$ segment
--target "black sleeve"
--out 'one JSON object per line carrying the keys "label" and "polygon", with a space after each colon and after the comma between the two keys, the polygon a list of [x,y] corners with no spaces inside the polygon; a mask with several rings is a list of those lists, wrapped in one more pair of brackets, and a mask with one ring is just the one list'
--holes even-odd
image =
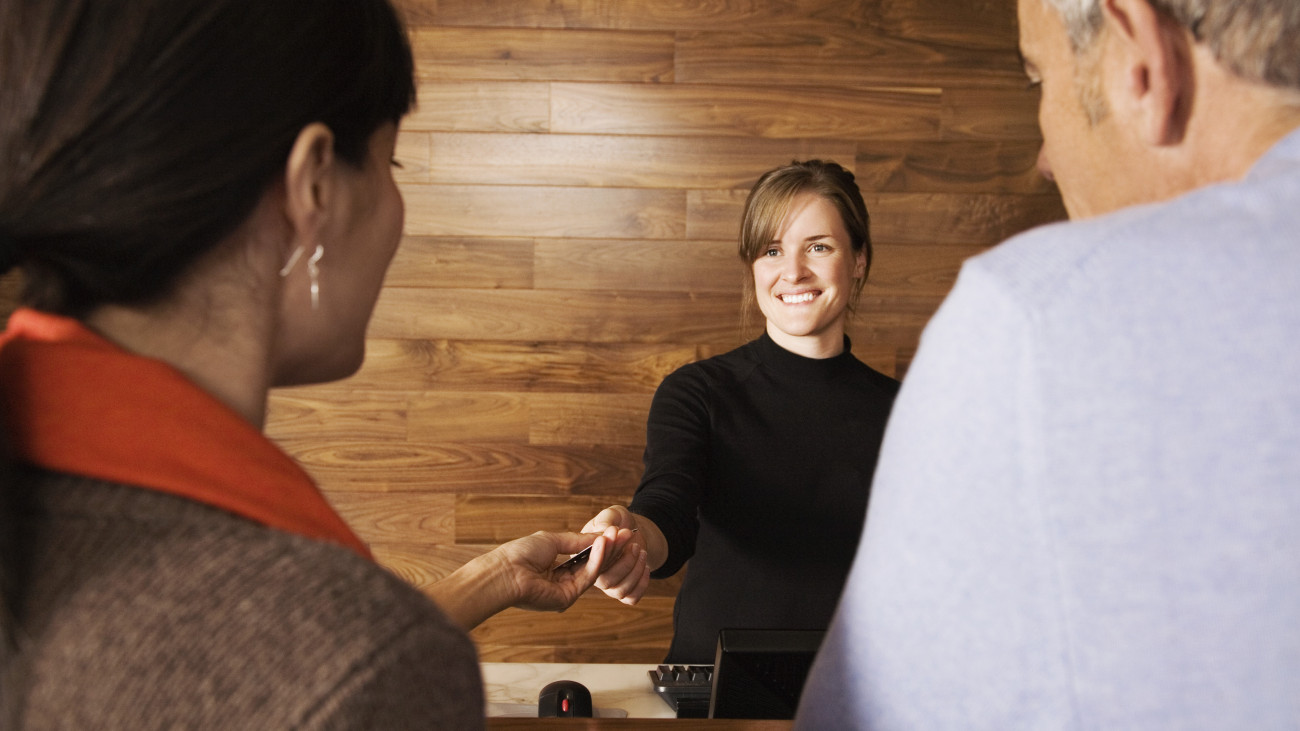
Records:
{"label": "black sleeve", "polygon": [[647,443],[644,456],[645,471],[630,506],[632,512],[649,518],[659,527],[667,540],[668,554],[664,564],[651,574],[653,578],[663,578],[674,575],[693,554],[699,525],[698,508],[708,484],[711,425],[708,382],[703,371],[697,367],[687,366],[666,377],[654,394],[647,422]]}

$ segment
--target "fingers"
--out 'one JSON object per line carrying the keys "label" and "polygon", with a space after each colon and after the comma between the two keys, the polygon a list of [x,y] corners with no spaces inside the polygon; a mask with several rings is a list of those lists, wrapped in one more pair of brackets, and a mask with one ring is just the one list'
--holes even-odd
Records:
{"label": "fingers", "polygon": [[601,532],[606,528],[612,526],[616,528],[635,528],[635,516],[628,511],[626,507],[619,505],[614,505],[603,510],[585,524],[581,532],[586,533],[596,533]]}
{"label": "fingers", "polygon": [[622,555],[609,567],[604,570],[595,582],[595,586],[611,597],[630,605],[638,602],[649,584],[649,571],[646,551],[640,542],[629,542]]}
{"label": "fingers", "polygon": [[595,539],[600,531],[585,532],[581,533],[565,532],[553,533],[545,531],[539,531],[532,535],[542,537],[551,542],[556,554],[575,554],[586,548],[593,546]]}
{"label": "fingers", "polygon": [[601,568],[610,557],[613,541],[614,529],[610,528],[603,533],[595,537],[591,546],[592,550],[589,559],[581,571],[582,579],[582,588],[579,594],[595,584],[601,572]]}

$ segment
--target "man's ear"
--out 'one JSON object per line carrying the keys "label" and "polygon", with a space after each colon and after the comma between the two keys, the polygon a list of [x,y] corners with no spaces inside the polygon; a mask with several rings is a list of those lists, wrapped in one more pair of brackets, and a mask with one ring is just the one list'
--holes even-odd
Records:
{"label": "man's ear", "polygon": [[1126,105],[1134,114],[1130,116],[1144,141],[1154,146],[1175,145],[1183,139],[1191,109],[1195,88],[1192,64],[1190,34],[1173,19],[1159,12],[1146,0],[1102,0],[1101,5],[1107,32],[1101,42],[1110,44],[1109,82],[1114,84],[1111,99],[1115,105]]}
{"label": "man's ear", "polygon": [[312,123],[303,128],[296,139],[288,158],[285,172],[286,214],[299,241],[312,241],[321,227],[335,195],[333,174],[336,163],[333,132],[323,123]]}

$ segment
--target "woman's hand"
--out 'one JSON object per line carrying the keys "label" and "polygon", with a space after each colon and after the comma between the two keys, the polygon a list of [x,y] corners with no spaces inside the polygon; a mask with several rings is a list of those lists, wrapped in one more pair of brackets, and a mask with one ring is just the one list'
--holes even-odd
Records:
{"label": "woman's hand", "polygon": [[607,535],[610,529],[618,529],[608,565],[603,566],[594,585],[610,596],[630,606],[638,603],[648,586],[650,578],[650,546],[665,546],[661,532],[648,518],[631,513],[625,506],[615,505],[603,510],[590,520],[582,529],[584,533],[600,532]]}
{"label": "woman's hand", "polygon": [[[571,533],[552,533],[541,531],[501,545],[495,551],[511,581],[515,584],[517,600],[511,606],[534,611],[562,611],[572,605],[596,580],[601,565],[609,556],[617,531],[613,528],[599,532],[596,536]],[[562,569],[557,568],[557,558],[566,558],[590,545],[593,550],[584,564]]]}
{"label": "woman's hand", "polygon": [[[590,534],[538,532],[506,543],[470,561],[427,590],[447,616],[467,632],[486,619],[509,607],[541,611],[564,611],[595,583],[617,531],[612,528],[599,533]],[[589,546],[593,549],[586,564],[557,570],[558,561]]]}

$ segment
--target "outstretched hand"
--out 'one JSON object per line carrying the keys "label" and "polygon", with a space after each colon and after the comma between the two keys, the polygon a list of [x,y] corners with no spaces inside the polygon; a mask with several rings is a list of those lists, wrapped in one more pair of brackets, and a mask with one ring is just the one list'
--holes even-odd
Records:
{"label": "outstretched hand", "polygon": [[601,511],[584,526],[583,533],[601,533],[607,536],[610,530],[617,530],[614,550],[595,582],[595,586],[611,597],[629,605],[637,604],[649,585],[650,574],[647,543],[660,535],[658,528],[649,521],[628,511],[626,507],[615,505]]}
{"label": "outstretched hand", "polygon": [[[595,536],[588,534],[538,532],[502,545],[497,549],[516,586],[516,594],[519,598],[512,606],[535,611],[564,611],[595,583],[601,565],[607,557],[617,531],[611,529]],[[565,558],[589,546],[593,549],[587,563],[557,570],[557,558]]]}
{"label": "outstretched hand", "polygon": [[[488,618],[509,607],[543,611],[564,611],[594,584],[617,531],[611,529],[604,533],[590,534],[538,532],[506,543],[470,561],[427,589],[445,614],[468,632]],[[587,564],[557,571],[558,560],[589,546],[593,549]]]}

